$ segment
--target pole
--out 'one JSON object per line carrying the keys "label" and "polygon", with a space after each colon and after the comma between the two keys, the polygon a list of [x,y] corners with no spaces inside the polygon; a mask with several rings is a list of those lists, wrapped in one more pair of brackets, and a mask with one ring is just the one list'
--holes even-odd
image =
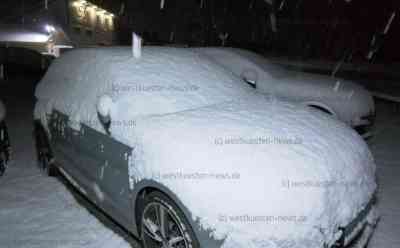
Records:
{"label": "pole", "polygon": [[133,33],[132,38],[132,49],[133,57],[138,59],[141,58],[142,40],[137,34]]}

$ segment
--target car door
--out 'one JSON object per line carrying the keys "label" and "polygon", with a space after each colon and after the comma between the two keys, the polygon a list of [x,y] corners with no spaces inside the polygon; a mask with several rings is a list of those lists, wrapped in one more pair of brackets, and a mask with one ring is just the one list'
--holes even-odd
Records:
{"label": "car door", "polygon": [[56,154],[63,158],[63,168],[76,179],[86,192],[87,196],[94,202],[121,223],[125,223],[131,219],[131,205],[128,168],[129,164],[129,160],[132,154],[132,148],[117,141],[110,136],[102,133],[80,122],[79,130],[71,128],[69,117],[55,110],[52,115],[52,120],[50,124],[50,128],[52,135]]}
{"label": "car door", "polygon": [[49,118],[48,127],[50,132],[51,138],[51,143],[53,152],[56,159],[62,165],[62,169],[69,174],[73,175],[74,179],[84,183],[82,172],[80,171],[80,167],[76,164],[78,155],[75,150],[73,144],[73,138],[75,134],[73,133],[71,128],[68,127],[69,120],[68,116],[65,115],[58,111],[53,111]]}

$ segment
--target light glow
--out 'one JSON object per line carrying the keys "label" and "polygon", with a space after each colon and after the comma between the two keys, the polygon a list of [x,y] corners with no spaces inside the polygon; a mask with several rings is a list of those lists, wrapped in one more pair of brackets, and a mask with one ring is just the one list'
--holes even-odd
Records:
{"label": "light glow", "polygon": [[0,34],[0,41],[5,42],[24,42],[39,43],[43,43],[48,42],[50,38],[49,35],[45,35],[45,34],[28,31],[19,31],[21,32],[16,32],[8,34],[3,34],[5,35]]}
{"label": "light glow", "polygon": [[46,32],[49,33],[54,33],[56,30],[54,26],[47,24],[45,27]]}
{"label": "light glow", "polygon": [[76,8],[84,7],[88,7],[90,10],[98,12],[96,13],[103,16],[109,16],[112,18],[116,16],[114,14],[103,9],[99,7],[94,4],[88,2],[84,0],[77,0],[72,3],[72,6]]}
{"label": "light glow", "polygon": [[102,9],[98,8],[97,11],[99,14],[106,15],[107,13],[108,12]]}
{"label": "light glow", "polygon": [[71,4],[75,7],[80,7],[88,5],[88,3],[84,0],[79,0],[74,2]]}

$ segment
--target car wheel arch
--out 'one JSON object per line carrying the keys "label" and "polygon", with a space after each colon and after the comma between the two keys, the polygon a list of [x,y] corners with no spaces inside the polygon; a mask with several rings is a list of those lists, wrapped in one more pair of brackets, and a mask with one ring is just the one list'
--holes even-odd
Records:
{"label": "car wheel arch", "polygon": [[137,215],[140,209],[144,196],[152,192],[157,191],[165,195],[171,199],[182,211],[187,219],[191,220],[190,212],[187,208],[172,191],[165,186],[153,180],[143,180],[135,185],[131,195],[132,197],[132,204],[134,216],[133,224],[137,227],[139,224],[139,220]]}
{"label": "car wheel arch", "polygon": [[206,244],[206,247],[213,248],[219,248],[225,240],[217,240],[210,238],[211,231],[202,229],[200,225],[198,220],[193,220],[192,215],[190,211],[181,201],[174,192],[172,192],[169,188],[165,186],[160,183],[153,180],[143,180],[135,185],[132,193],[132,197],[133,219],[132,223],[134,226],[132,229],[133,233],[140,239],[140,232],[139,228],[140,224],[140,216],[138,216],[140,212],[141,205],[144,199],[144,196],[153,192],[157,191],[165,195],[171,199],[179,208],[182,212],[190,224],[198,240],[202,245]]}

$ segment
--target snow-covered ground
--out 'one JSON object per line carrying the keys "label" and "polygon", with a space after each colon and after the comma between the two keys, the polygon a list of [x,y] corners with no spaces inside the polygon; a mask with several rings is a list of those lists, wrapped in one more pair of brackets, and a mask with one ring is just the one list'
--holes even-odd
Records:
{"label": "snow-covered ground", "polygon": [[[27,87],[26,91],[3,89],[4,83],[0,81],[0,96],[8,106],[8,121],[15,160],[11,163],[6,175],[0,179],[0,247],[36,248],[57,247],[69,248],[82,247],[129,247],[140,248],[137,242],[73,191],[61,179],[48,178],[42,175],[36,166],[34,143],[32,137],[32,131],[33,91]],[[369,142],[377,161],[380,186],[380,206],[382,218],[375,235],[369,245],[373,248],[400,248],[400,239],[398,232],[400,225],[400,165],[400,122],[400,114],[395,115],[392,108],[386,104],[378,103],[377,107],[378,117],[376,125],[376,135]],[[24,82],[19,82],[19,89]]]}
{"label": "snow-covered ground", "polygon": [[[19,91],[11,89],[4,90],[4,81],[0,81],[0,93],[9,110],[7,118],[13,149],[13,160],[4,176],[0,180],[0,248],[7,248],[93,248],[106,248],[110,247],[117,248],[140,248],[137,241],[128,235],[91,205],[78,194],[71,190],[67,184],[61,180],[44,176],[36,167],[36,155],[32,135],[33,127],[32,123],[33,117],[32,113],[34,104],[33,91],[27,87],[25,91]],[[24,80],[18,80],[18,88],[29,83]]]}

